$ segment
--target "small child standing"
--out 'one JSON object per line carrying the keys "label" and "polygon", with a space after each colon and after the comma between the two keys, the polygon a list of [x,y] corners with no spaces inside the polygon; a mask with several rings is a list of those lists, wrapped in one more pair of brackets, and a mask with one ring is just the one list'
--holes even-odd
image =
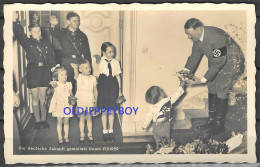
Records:
{"label": "small child standing", "polygon": [[[98,103],[97,103],[99,108],[104,107],[115,107],[113,108],[119,107],[119,103],[117,103],[117,100],[121,98],[118,97],[122,97],[121,82],[120,74],[122,73],[121,70],[120,65],[118,60],[114,58],[115,53],[115,49],[114,45],[109,42],[104,42],[101,47],[101,59],[99,65],[99,70],[100,74],[98,80]],[[107,116],[107,112],[104,112],[101,117],[103,129],[103,137],[105,142],[110,141],[114,141],[113,129],[114,121],[114,114],[108,115]],[[107,124],[109,121],[109,129],[107,129]]]}
{"label": "small child standing", "polygon": [[[83,59],[79,64],[79,65],[72,63],[71,64],[71,65],[74,69],[74,76],[77,82],[77,90],[76,94],[77,102],[77,107],[81,107],[85,110],[87,108],[92,107],[96,107],[96,101],[98,96],[96,76],[95,78],[93,75],[89,75],[91,74],[91,69],[89,61],[85,59]],[[80,133],[80,144],[83,144],[85,139],[84,126],[85,128],[85,120],[87,120],[88,136],[89,142],[94,144],[94,140],[92,134],[92,117],[90,114],[86,113],[87,114],[83,114],[79,115],[79,119],[80,119],[79,123]],[[81,74],[78,73],[81,72]]]}
{"label": "small child standing", "polygon": [[170,130],[171,122],[170,124],[171,118],[171,112],[172,104],[176,102],[184,92],[184,90],[185,82],[181,80],[180,86],[179,87],[175,93],[175,94],[169,97],[167,97],[167,96],[163,90],[163,89],[157,86],[153,86],[148,89],[145,96],[147,104],[148,103],[149,103],[148,112],[142,127],[144,130],[148,128],[152,120],[153,120],[153,136],[156,143],[158,149],[158,143],[163,140],[165,140],[170,143]]}
{"label": "small child standing", "polygon": [[72,112],[65,111],[64,109],[67,107],[72,108],[73,104],[69,104],[69,98],[74,96],[73,95],[72,90],[72,86],[71,82],[67,82],[67,72],[65,68],[61,66],[62,67],[56,67],[54,71],[53,72],[53,80],[55,81],[51,81],[51,83],[54,88],[54,92],[50,105],[49,112],[53,114],[52,115],[53,117],[57,117],[57,125],[58,141],[59,145],[63,145],[62,125],[64,122],[64,140],[66,144],[70,143],[69,138],[69,117],[73,117]]}

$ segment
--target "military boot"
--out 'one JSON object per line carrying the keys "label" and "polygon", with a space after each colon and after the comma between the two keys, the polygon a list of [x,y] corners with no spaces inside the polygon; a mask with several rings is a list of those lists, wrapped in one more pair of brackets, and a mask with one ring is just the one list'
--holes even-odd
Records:
{"label": "military boot", "polygon": [[225,131],[225,123],[226,117],[228,110],[228,99],[223,99],[217,98],[217,108],[216,123],[212,128],[207,131],[210,135],[215,135],[221,133]]}
{"label": "military boot", "polygon": [[208,120],[204,123],[196,127],[200,130],[205,130],[211,128],[214,124],[215,126],[216,118],[216,103],[217,95],[215,94],[210,94],[209,92],[208,97],[208,103],[209,103],[208,107],[208,111],[209,115]]}

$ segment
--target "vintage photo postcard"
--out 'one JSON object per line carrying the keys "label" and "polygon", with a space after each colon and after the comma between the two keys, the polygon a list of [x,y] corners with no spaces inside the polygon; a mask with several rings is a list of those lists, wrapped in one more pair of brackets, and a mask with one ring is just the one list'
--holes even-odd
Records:
{"label": "vintage photo postcard", "polygon": [[132,163],[199,162],[256,162],[255,147],[256,138],[255,127],[255,63],[255,8],[253,4],[139,4],[134,4],[25,4],[12,4],[4,5],[4,40],[5,44],[4,53],[4,101],[5,160],[7,164],[22,163],[42,164],[47,163]]}

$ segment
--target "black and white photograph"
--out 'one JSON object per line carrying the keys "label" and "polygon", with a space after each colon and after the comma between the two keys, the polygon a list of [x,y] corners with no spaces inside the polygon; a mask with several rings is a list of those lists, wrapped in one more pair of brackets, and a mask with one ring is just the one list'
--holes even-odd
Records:
{"label": "black and white photograph", "polygon": [[4,78],[5,138],[5,158],[7,164],[20,163],[126,163],[142,162],[147,163],[180,162],[256,162],[255,147],[256,138],[255,129],[255,44],[255,25],[256,19],[254,5],[246,4],[122,4],[45,4],[41,5],[29,4],[4,4],[4,38],[5,42],[4,59],[5,74]]}

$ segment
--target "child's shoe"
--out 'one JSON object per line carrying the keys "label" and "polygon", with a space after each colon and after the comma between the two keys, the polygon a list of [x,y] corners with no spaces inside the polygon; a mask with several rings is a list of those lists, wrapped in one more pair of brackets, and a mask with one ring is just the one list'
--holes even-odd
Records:
{"label": "child's shoe", "polygon": [[94,140],[92,136],[88,136],[89,142],[91,144],[95,143],[94,142]]}
{"label": "child's shoe", "polygon": [[108,140],[108,133],[103,133],[103,138],[106,143]]}
{"label": "child's shoe", "polygon": [[40,129],[41,123],[42,122],[36,122],[34,125],[34,129]]}
{"label": "child's shoe", "polygon": [[113,133],[108,133],[108,141],[112,141],[111,142],[115,141]]}
{"label": "child's shoe", "polygon": [[67,138],[64,139],[65,143],[66,144],[70,144],[70,140]]}
{"label": "child's shoe", "polygon": [[46,120],[42,122],[41,123],[44,129],[45,128],[49,128],[49,125],[47,121]]}
{"label": "child's shoe", "polygon": [[80,145],[84,144],[84,139],[85,141],[84,137],[80,137],[79,141]]}
{"label": "child's shoe", "polygon": [[62,147],[64,143],[63,139],[62,139],[58,140],[59,147],[60,145]]}

